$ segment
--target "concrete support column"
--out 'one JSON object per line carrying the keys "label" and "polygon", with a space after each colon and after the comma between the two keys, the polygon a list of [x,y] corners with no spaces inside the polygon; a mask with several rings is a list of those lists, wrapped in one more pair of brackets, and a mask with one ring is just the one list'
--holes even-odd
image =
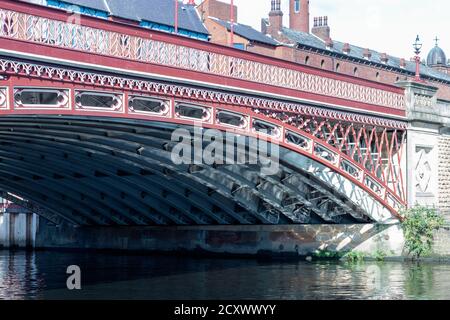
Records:
{"label": "concrete support column", "polygon": [[[405,81],[397,84],[405,89],[408,123],[409,121],[407,143],[407,184],[408,204],[411,206],[418,204],[432,207],[435,206],[444,214],[446,209],[442,202],[442,198],[450,197],[450,174],[447,175],[443,174],[444,164],[442,159],[450,157],[450,148],[446,148],[443,144],[448,142],[450,147],[450,140],[445,139],[446,133],[450,127],[450,111],[447,111],[450,106],[450,102],[437,101],[437,88],[429,85],[424,82]],[[450,209],[450,202],[449,200],[447,209]]]}
{"label": "concrete support column", "polygon": [[35,247],[36,239],[36,235],[38,227],[38,220],[39,222],[38,215],[27,212],[22,213],[14,212],[5,213],[1,211],[0,216],[0,248],[31,248]]}

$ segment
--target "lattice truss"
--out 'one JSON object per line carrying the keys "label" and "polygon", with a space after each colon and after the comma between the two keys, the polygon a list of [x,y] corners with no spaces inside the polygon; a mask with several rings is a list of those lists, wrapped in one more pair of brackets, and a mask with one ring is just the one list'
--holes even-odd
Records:
{"label": "lattice truss", "polygon": [[[262,109],[257,112],[263,114],[271,118],[276,119],[293,126],[310,134],[346,155],[367,172],[376,177],[379,181],[365,181],[374,190],[378,190],[378,193],[382,193],[382,185],[391,190],[402,202],[406,202],[406,197],[402,166],[404,163],[404,148],[406,141],[406,129],[402,128],[375,126],[377,125],[345,121],[286,112],[275,112],[266,109]],[[388,196],[384,194],[381,196]]]}

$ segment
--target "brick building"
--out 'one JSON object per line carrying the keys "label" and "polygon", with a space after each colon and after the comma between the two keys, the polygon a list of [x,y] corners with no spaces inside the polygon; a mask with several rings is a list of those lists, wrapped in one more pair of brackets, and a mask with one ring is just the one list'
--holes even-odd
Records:
{"label": "brick building", "polygon": [[[285,59],[332,71],[363,78],[369,80],[390,84],[413,77],[415,73],[415,62],[408,59],[395,57],[385,53],[381,53],[367,48],[363,48],[349,43],[338,41],[333,39],[328,17],[315,17],[313,27],[309,30],[309,0],[290,0],[290,23],[289,28],[283,26],[283,13],[280,9],[280,0],[271,0],[271,10],[268,18],[262,19],[262,33],[269,35],[283,44],[277,48],[276,56]],[[427,63],[421,66],[421,76],[439,89],[438,94],[438,99],[450,100],[450,73],[450,66],[442,49],[437,46],[432,49],[428,56]]]}
{"label": "brick building", "polygon": [[[204,0],[197,8],[202,20],[210,34],[210,41],[222,45],[231,45],[232,42],[235,48],[266,55],[275,56],[276,50],[280,43],[269,36],[255,29],[250,26],[238,23],[238,9],[236,5],[231,9],[231,5],[217,0]],[[233,23],[233,40],[231,29]],[[233,21],[230,19],[232,14]]]}
{"label": "brick building", "polygon": [[[373,81],[390,84],[409,79],[415,75],[415,62],[408,59],[391,56],[387,53],[373,50],[333,39],[328,17],[314,17],[312,28],[309,24],[310,20],[309,0],[290,0],[289,7],[289,27],[283,26],[283,18],[284,14],[281,9],[281,0],[264,0],[271,1],[271,10],[266,18],[262,19],[261,32],[237,22],[238,18],[238,9],[236,5],[232,11],[230,5],[219,0],[204,0],[197,8],[202,19],[210,35],[210,41],[224,45],[231,45],[231,30],[230,13],[234,11],[234,46],[246,50],[315,67],[362,78]],[[450,66],[443,51],[437,43],[421,66],[421,76],[431,84],[439,88],[438,93],[438,99],[450,101]]]}

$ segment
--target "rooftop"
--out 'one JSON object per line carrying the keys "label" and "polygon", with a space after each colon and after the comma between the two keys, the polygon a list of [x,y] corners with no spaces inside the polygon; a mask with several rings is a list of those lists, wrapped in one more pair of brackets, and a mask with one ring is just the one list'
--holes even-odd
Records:
{"label": "rooftop", "polygon": [[[43,0],[46,4],[64,9],[72,5],[97,10],[102,12],[109,16],[135,21],[138,23],[147,22],[153,23],[170,27],[174,27],[175,23],[174,6],[172,1],[164,0],[127,0],[126,2],[122,0],[66,0],[62,1],[58,0]],[[180,3],[178,13],[178,27],[185,30],[207,35],[209,34],[200,17],[194,5]]]}
{"label": "rooftop", "polygon": [[[383,53],[378,52],[342,42],[333,40],[333,47],[327,47],[326,42],[312,34],[293,30],[284,27],[282,30],[283,35],[293,42],[297,43],[297,45],[316,49],[336,55],[345,56],[349,58],[377,64],[381,67],[388,67],[400,70],[404,70],[411,73],[415,73],[415,62],[404,60],[405,66],[401,68],[401,58],[395,57],[390,55],[386,55],[387,61],[382,61]],[[440,72],[422,64],[421,67],[421,75],[427,77],[450,83],[450,75]],[[367,50],[371,54],[370,59],[365,59],[364,54]],[[348,53],[344,53],[344,46],[348,46],[350,50]]]}
{"label": "rooftop", "polygon": [[[247,39],[251,41],[258,42],[264,44],[276,46],[281,44],[269,36],[266,35],[248,25],[237,23],[233,23],[233,27],[234,33]],[[222,20],[214,17],[209,18],[215,21],[224,27],[229,31],[231,31],[231,22]]]}

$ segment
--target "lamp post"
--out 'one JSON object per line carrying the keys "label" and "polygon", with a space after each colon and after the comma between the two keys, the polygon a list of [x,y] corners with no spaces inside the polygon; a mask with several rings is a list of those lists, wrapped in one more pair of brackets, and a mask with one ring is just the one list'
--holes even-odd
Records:
{"label": "lamp post", "polygon": [[175,0],[174,17],[174,24],[175,34],[179,33],[178,32],[178,9],[179,5],[178,0]]}
{"label": "lamp post", "polygon": [[233,47],[234,47],[234,2],[235,1],[231,0],[230,11],[230,26],[231,24],[230,31],[230,46]]}
{"label": "lamp post", "polygon": [[421,82],[422,81],[420,77],[420,55],[423,44],[420,41],[419,35],[417,35],[415,43],[413,45],[415,56],[416,68],[415,81]]}

